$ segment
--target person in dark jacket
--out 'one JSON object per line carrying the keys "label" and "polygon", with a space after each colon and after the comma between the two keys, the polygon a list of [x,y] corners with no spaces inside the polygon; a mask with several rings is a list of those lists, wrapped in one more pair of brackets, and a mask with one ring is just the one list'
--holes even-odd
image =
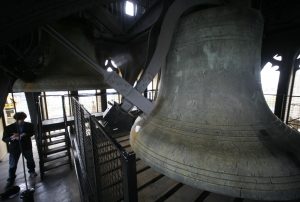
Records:
{"label": "person in dark jacket", "polygon": [[35,169],[35,164],[33,156],[31,138],[34,134],[34,129],[33,124],[24,121],[27,116],[24,112],[19,112],[14,115],[16,122],[12,124],[5,127],[3,135],[3,141],[9,144],[9,177],[7,181],[7,187],[13,186],[16,176],[16,171],[19,158],[21,153],[22,153],[25,158],[27,162],[27,168],[31,178],[37,176]]}

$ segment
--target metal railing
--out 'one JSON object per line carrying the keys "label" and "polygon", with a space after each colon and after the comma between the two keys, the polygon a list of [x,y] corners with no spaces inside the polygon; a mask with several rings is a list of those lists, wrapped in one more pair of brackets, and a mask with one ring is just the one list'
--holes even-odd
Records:
{"label": "metal railing", "polygon": [[300,129],[300,96],[291,96],[289,97],[290,101],[290,105],[288,107],[286,118],[286,124],[287,124],[292,127],[298,130]]}
{"label": "metal railing", "polygon": [[133,202],[137,201],[136,163],[135,158],[135,154],[132,152],[126,152],[117,141],[104,131],[102,126],[95,117],[90,114],[75,98],[71,98],[71,105],[74,118],[74,134],[70,134],[75,165],[76,172],[81,192],[82,201],[87,201],[91,202],[96,201],[118,201]]}

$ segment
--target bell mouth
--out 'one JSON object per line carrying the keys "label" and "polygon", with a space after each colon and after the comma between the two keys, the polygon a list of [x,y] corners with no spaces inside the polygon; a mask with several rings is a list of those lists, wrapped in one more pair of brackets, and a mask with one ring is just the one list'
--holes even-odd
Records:
{"label": "bell mouth", "polygon": [[[288,156],[289,151],[279,147],[268,137],[259,131],[252,131],[253,136],[246,141],[245,138],[233,137],[230,139],[206,136],[198,137],[187,135],[177,130],[166,130],[165,126],[161,127],[151,121],[138,120],[132,128],[130,140],[131,145],[137,156],[143,160],[155,170],[175,180],[200,189],[231,196],[246,198],[253,198],[261,200],[288,200],[299,198],[298,192],[300,179],[300,171],[296,161]],[[296,133],[292,129],[289,133]],[[274,126],[278,131],[279,127]],[[221,132],[218,136],[222,136]]]}

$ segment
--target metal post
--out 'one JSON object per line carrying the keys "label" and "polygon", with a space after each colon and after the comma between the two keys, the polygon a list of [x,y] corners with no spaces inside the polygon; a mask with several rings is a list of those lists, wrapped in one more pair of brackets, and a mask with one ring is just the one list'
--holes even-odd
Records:
{"label": "metal post", "polygon": [[39,157],[39,162],[40,170],[41,180],[43,180],[44,176],[43,163],[44,165],[42,150],[43,132],[42,127],[42,115],[41,102],[42,100],[40,96],[40,99],[38,98],[35,99],[35,103],[37,111],[37,132],[36,136],[37,146]]}
{"label": "metal post", "polygon": [[78,99],[78,91],[70,91],[70,95],[76,99],[77,101]]}
{"label": "metal post", "polygon": [[15,101],[13,92],[11,92],[13,103],[14,109],[16,114],[17,111],[16,108],[16,102]]}
{"label": "metal post", "polygon": [[47,101],[46,97],[46,93],[44,91],[44,95],[40,98],[43,98],[43,102],[40,102],[44,104],[43,112],[45,109],[45,117],[44,115],[43,119],[49,119],[48,112]]}
{"label": "metal post", "polygon": [[[65,107],[65,99],[63,95],[62,98],[62,102],[63,112],[64,124],[65,132],[67,135],[68,132],[67,119]],[[67,136],[65,135],[67,137],[65,137],[68,143],[68,146],[70,146],[69,143]]]}
{"label": "metal post", "polygon": [[[294,61],[294,63],[292,69],[291,81],[290,86],[289,92],[289,96],[287,96],[288,106],[287,106],[288,108],[286,113],[285,122],[287,124],[288,124],[290,111],[290,107],[292,102],[293,95],[294,85],[296,73],[298,69],[299,68],[295,68],[296,65]],[[296,60],[295,58],[294,60]],[[284,114],[283,115],[284,117]]]}
{"label": "metal post", "polygon": [[138,201],[137,192],[137,188],[136,169],[136,162],[135,153],[132,152],[125,156],[123,155],[125,154],[121,154],[122,166],[123,173],[123,177],[124,201],[127,202],[136,202]]}
{"label": "metal post", "polygon": [[35,107],[37,115],[37,129],[36,136],[35,136],[37,141],[38,147],[39,150],[39,144],[41,144],[42,132],[42,121],[41,112],[40,108],[39,101],[38,97],[35,97]]}
{"label": "metal post", "polygon": [[65,98],[66,97],[62,96],[62,100],[63,112],[64,122],[65,134],[65,138],[68,150],[67,151],[69,160],[70,168],[71,170],[72,168],[71,153],[70,149],[71,145],[69,133],[68,131],[67,118],[65,106]]}
{"label": "metal post", "polygon": [[98,99],[97,90],[95,90],[96,106],[96,110],[97,114],[99,112],[98,108],[99,109]]}
{"label": "metal post", "polygon": [[107,108],[107,98],[106,89],[102,89],[101,92],[101,104],[102,112],[104,112]]}
{"label": "metal post", "polygon": [[278,85],[276,101],[275,106],[274,114],[278,117],[284,122],[284,117],[286,113],[286,109],[285,109],[288,102],[287,101],[282,95],[285,95],[289,96],[290,83],[294,72],[295,54],[293,50],[289,50],[285,52],[284,52],[282,56],[282,62],[280,68],[280,75]]}

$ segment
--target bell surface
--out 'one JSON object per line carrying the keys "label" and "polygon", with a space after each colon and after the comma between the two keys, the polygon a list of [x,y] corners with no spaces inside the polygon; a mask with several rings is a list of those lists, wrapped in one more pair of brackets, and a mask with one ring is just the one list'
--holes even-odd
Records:
{"label": "bell surface", "polygon": [[261,66],[260,62],[263,21],[259,13],[253,9],[229,7],[218,7],[191,13],[181,18],[170,49],[165,66],[162,71],[161,83],[155,109],[148,117],[139,117],[131,129],[130,142],[133,149],[139,157],[153,168],[167,176],[176,180],[200,189],[236,197],[263,200],[287,200],[300,198],[300,134],[283,123],[271,112],[264,98],[261,86],[260,75]]}

